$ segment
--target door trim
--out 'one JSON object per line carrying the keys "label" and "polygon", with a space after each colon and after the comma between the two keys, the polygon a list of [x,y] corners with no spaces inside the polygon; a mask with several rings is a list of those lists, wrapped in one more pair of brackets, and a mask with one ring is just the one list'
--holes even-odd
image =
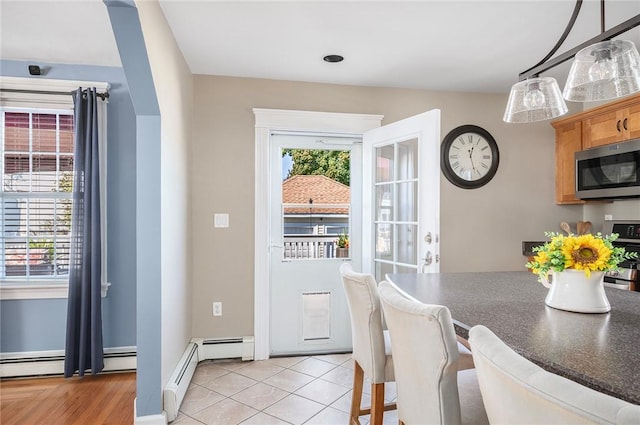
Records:
{"label": "door trim", "polygon": [[255,124],[255,132],[254,223],[254,316],[255,360],[269,359],[270,349],[270,337],[269,333],[270,317],[269,305],[270,295],[270,236],[269,232],[270,214],[270,178],[271,168],[269,157],[271,133],[280,131],[350,134],[360,138],[365,131],[380,127],[384,115],[320,112],[271,109],[254,108]]}

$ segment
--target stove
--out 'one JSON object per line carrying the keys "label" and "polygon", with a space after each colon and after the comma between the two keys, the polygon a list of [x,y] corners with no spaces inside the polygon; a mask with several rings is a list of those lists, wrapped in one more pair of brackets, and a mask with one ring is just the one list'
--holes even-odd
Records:
{"label": "stove", "polygon": [[[617,233],[620,237],[613,243],[614,247],[624,247],[627,252],[637,252],[640,256],[640,220],[614,220],[610,221],[604,221],[602,234],[607,235],[613,233]],[[619,270],[615,272],[610,272],[605,274],[604,282],[606,286],[635,291],[640,291],[640,281],[639,260],[635,259],[633,260],[625,261],[619,264]]]}

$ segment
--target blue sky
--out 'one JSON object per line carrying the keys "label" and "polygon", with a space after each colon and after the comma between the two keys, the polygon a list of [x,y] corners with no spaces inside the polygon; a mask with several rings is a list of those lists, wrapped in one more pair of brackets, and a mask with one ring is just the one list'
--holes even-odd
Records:
{"label": "blue sky", "polygon": [[291,156],[288,154],[282,158],[282,180],[286,179],[288,174],[292,167],[293,163]]}

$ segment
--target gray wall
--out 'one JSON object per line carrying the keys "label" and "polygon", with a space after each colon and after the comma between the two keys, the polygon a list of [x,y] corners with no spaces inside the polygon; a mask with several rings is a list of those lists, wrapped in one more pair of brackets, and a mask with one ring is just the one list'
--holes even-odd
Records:
{"label": "gray wall", "polygon": [[[509,125],[502,121],[507,95],[438,92],[423,90],[363,87],[198,75],[194,81],[194,107],[191,186],[192,190],[193,298],[192,333],[194,337],[229,337],[253,335],[254,283],[254,116],[251,108],[267,108],[356,113],[383,114],[386,124],[435,108],[441,110],[441,139],[453,128],[465,124],[476,124],[488,130],[497,140],[501,156],[498,172],[492,181],[479,190],[458,189],[441,176],[441,271],[478,271],[523,270],[526,260],[521,254],[521,240],[541,240],[546,230],[559,230],[559,222],[581,220],[582,206],[556,206],[554,201],[555,137],[553,129],[548,122],[523,125]],[[212,227],[213,212],[229,212],[231,226],[221,231]],[[221,317],[211,317],[211,302],[223,301],[225,314]]]}
{"label": "gray wall", "polygon": [[[135,139],[136,135],[135,116],[123,72],[121,68],[38,63],[51,69],[44,78],[70,80],[103,81],[111,84],[108,112],[108,177],[107,210],[108,228],[108,280],[112,285],[103,301],[103,327],[105,347],[136,346],[136,340],[136,263],[135,214],[136,192],[135,187],[136,165]],[[3,353],[64,349],[67,299],[46,300],[0,300],[0,349]],[[1,60],[0,70],[1,76],[28,77],[27,62]]]}

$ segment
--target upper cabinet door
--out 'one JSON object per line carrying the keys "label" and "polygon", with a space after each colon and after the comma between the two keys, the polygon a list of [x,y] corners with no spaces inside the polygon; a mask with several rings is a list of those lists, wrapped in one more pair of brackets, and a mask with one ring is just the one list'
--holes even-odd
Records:
{"label": "upper cabinet door", "polygon": [[615,110],[611,110],[594,115],[583,120],[583,149],[587,149],[632,139],[640,137],[640,103]]}

